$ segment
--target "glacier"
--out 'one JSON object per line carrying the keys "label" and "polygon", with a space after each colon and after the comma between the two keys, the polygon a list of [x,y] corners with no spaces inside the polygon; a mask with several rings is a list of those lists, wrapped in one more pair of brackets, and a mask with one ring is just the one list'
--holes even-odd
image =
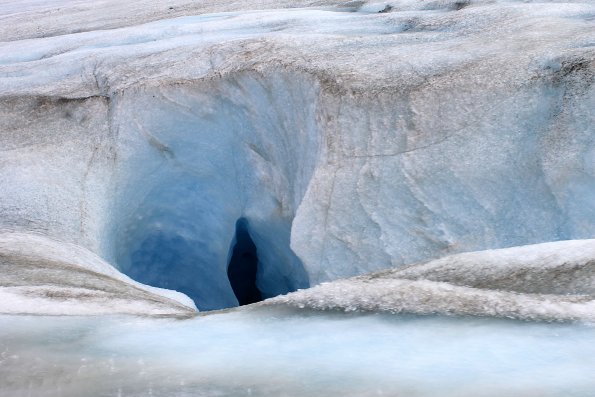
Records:
{"label": "glacier", "polygon": [[311,0],[151,1],[7,0],[0,4],[0,396],[167,395],[247,395],[592,396],[594,371],[592,329],[595,317],[595,4],[591,1],[417,0],[361,1]]}
{"label": "glacier", "polygon": [[[9,240],[13,234],[39,236],[79,247],[145,284],[187,293],[202,311],[238,305],[225,271],[235,246],[236,222],[245,221],[258,255],[257,287],[266,298],[333,280],[434,259],[455,253],[592,237],[595,226],[595,151],[593,128],[593,4],[586,2],[562,3],[471,2],[299,3],[274,7],[267,3],[248,9],[205,3],[200,10],[181,7],[190,16],[154,15],[156,5],[130,16],[147,2],[105,5],[114,14],[84,18],[94,7],[76,2],[32,3],[23,8],[9,1],[4,7],[4,26],[14,26],[0,35],[0,124],[3,146],[0,173],[0,228]],[[40,29],[32,29],[26,18],[37,20]]]}

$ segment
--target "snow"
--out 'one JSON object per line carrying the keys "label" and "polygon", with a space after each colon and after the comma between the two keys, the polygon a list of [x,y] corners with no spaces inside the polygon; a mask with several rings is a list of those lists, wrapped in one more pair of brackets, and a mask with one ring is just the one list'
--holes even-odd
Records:
{"label": "snow", "polygon": [[[238,2],[125,2],[108,0],[100,6],[87,2],[1,3],[0,52],[0,230],[8,235],[41,236],[73,249],[59,260],[101,270],[123,283],[132,283],[109,266],[150,284],[191,294],[201,311],[237,305],[226,275],[237,220],[246,219],[260,259],[257,285],[266,298],[338,279],[426,261],[458,253],[556,241],[590,239],[595,234],[594,56],[593,3],[587,2],[395,1],[355,3],[326,1]],[[583,318],[584,304],[561,299],[559,308],[544,317]],[[477,291],[488,301],[516,300],[517,286],[503,292]],[[398,280],[383,282],[431,290],[438,281]],[[559,294],[556,284],[530,287],[540,294]],[[79,263],[79,251],[99,257]],[[448,285],[467,297],[467,285]],[[176,295],[175,301],[189,308],[189,300]],[[517,308],[495,314],[517,316]],[[491,314],[493,310],[473,309],[474,314]],[[170,300],[172,294],[150,290]],[[20,261],[12,255],[9,267]]]}

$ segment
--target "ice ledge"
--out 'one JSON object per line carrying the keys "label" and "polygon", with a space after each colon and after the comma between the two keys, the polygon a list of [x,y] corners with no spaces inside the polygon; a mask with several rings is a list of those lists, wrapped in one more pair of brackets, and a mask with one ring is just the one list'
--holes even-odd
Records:
{"label": "ice ledge", "polygon": [[[258,305],[281,305],[318,310],[364,311],[399,313],[487,316],[532,320],[595,322],[595,239],[564,241],[452,255],[433,261],[332,282],[265,301]],[[136,282],[121,273],[93,253],[77,245],[57,241],[41,235],[8,232],[0,234],[0,265],[4,268],[0,274],[0,314],[73,315],[125,314],[155,316],[191,316],[197,311],[192,301],[181,293],[147,286]]]}
{"label": "ice ledge", "polygon": [[283,305],[318,310],[366,311],[400,313],[489,316],[530,320],[595,322],[595,239],[564,241],[452,255],[433,261],[413,265],[403,269],[395,269],[328,283],[265,301],[263,305]]}
{"label": "ice ledge", "polygon": [[3,232],[0,236],[0,313],[9,314],[66,315],[128,314],[157,316],[191,316],[197,311],[194,303],[185,295],[178,292],[156,288],[137,283],[85,248],[72,244],[58,241],[45,236],[25,233]]}

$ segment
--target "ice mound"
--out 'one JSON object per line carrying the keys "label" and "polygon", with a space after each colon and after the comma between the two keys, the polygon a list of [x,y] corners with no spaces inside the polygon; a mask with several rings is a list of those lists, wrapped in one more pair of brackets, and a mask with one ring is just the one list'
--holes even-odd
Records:
{"label": "ice mound", "polygon": [[395,269],[328,283],[265,301],[264,305],[282,305],[320,310],[371,311],[399,313],[491,316],[530,320],[562,321],[566,320],[595,321],[595,240],[566,241],[454,255],[425,263],[415,264],[402,269]]}
{"label": "ice mound", "polygon": [[157,316],[163,315],[185,317],[193,314],[196,309],[192,301],[182,294],[167,290],[162,290],[138,283],[119,272],[96,255],[83,248],[71,244],[55,241],[43,236],[14,233],[2,233],[0,240],[0,313],[9,314],[84,315],[111,314],[135,314]]}

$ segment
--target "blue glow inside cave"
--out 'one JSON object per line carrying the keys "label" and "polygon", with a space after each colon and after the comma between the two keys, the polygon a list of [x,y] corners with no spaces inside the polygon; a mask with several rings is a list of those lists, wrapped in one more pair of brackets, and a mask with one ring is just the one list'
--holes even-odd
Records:
{"label": "blue glow inside cave", "polygon": [[245,217],[237,218],[227,211],[230,207],[223,205],[207,205],[215,201],[204,196],[204,190],[198,182],[172,178],[173,186],[158,188],[146,196],[146,200],[134,213],[123,237],[119,241],[118,263],[120,270],[135,280],[151,286],[179,291],[190,297],[200,311],[218,310],[252,303],[309,286],[308,276],[302,264],[289,247],[290,222],[272,219],[252,221]]}
{"label": "blue glow inside cave", "polygon": [[213,272],[211,268],[201,257],[204,250],[196,241],[185,239],[182,235],[161,230],[155,230],[150,232],[140,244],[138,248],[130,253],[130,266],[124,271],[127,275],[139,282],[156,287],[174,290],[184,293],[194,300],[199,310],[215,310],[235,306],[235,302]]}
{"label": "blue glow inside cave", "polygon": [[[235,232],[228,250],[226,269],[222,269],[215,260],[212,244],[205,244],[198,239],[188,235],[188,229],[173,230],[160,223],[158,228],[148,226],[139,237],[140,241],[134,242],[128,254],[127,266],[122,269],[129,277],[147,285],[179,291],[189,296],[201,311],[221,309],[255,303],[267,298],[308,286],[307,276],[295,254],[290,262],[284,261],[282,257],[277,261],[267,264],[262,262],[259,256],[259,249],[251,236],[249,222],[244,218],[240,218],[235,224]],[[285,250],[290,252],[289,247],[268,247],[259,239],[263,251],[277,252]]]}
{"label": "blue glow inside cave", "polygon": [[[119,270],[141,283],[182,292],[189,296],[201,311],[223,309],[253,302],[309,287],[310,281],[301,259],[290,248],[292,223],[317,161],[319,138],[312,105],[315,86],[281,75],[263,81],[257,76],[246,75],[219,82],[216,86],[162,87],[137,93],[133,101],[120,101],[118,111],[127,114],[146,112],[152,116],[143,120],[142,128],[135,122],[121,126],[120,133],[127,138],[127,147],[134,147],[121,170],[119,199],[114,207],[111,238],[107,245]],[[205,109],[216,109],[205,114]],[[146,130],[152,135],[147,139]]]}

